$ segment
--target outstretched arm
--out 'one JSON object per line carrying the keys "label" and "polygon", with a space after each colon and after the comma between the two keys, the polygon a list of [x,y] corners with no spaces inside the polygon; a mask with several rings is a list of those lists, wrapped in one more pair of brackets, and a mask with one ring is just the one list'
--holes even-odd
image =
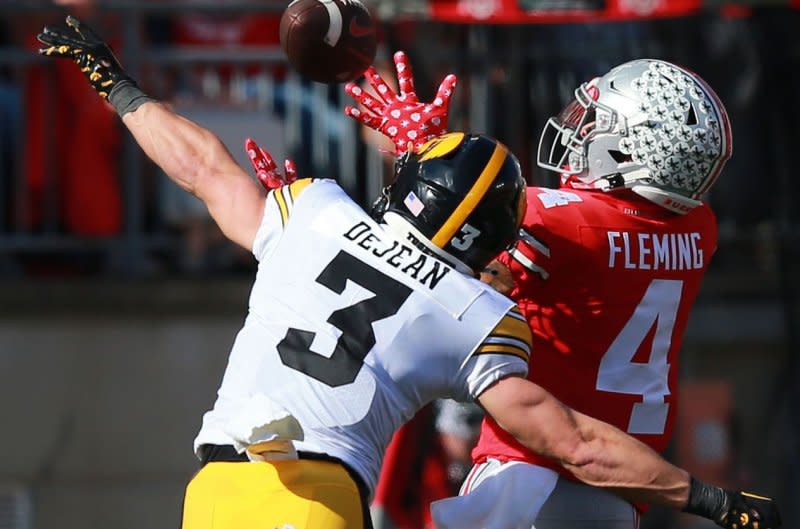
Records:
{"label": "outstretched arm", "polygon": [[583,482],[597,487],[606,488],[631,501],[658,504],[706,517],[729,529],[774,529],[781,526],[781,520],[775,503],[770,499],[748,493],[729,491],[695,480],[685,471],[671,464],[646,445],[609,424],[592,418],[569,408],[540,386],[520,377],[507,377],[497,382],[479,396],[480,403],[497,422],[527,448],[556,460]]}
{"label": "outstretched arm", "polygon": [[108,45],[89,28],[74,17],[67,16],[65,26],[45,28],[38,38],[46,47],[39,50],[42,55],[72,59],[82,71],[93,88],[113,106],[146,154],[180,187],[200,198],[207,206],[211,215],[228,238],[250,250],[261,220],[264,205],[263,192],[256,182],[236,163],[218,137],[207,129],[171,111],[168,107],[144,94],[122,68]]}
{"label": "outstretched arm", "polygon": [[570,409],[541,387],[521,377],[509,377],[501,380],[480,395],[479,401],[498,423],[524,445],[535,452],[555,459],[578,478],[588,484],[605,488],[615,488],[630,501],[662,504],[679,510],[687,505],[689,489],[689,474],[666,461],[650,448],[612,426]]}
{"label": "outstretched arm", "polygon": [[205,203],[212,217],[226,236],[234,242],[250,250],[263,215],[264,194],[259,185],[237,164],[221,141],[214,133],[175,113],[160,102],[147,102],[134,111],[123,115],[123,121],[145,153],[180,187],[196,196]]}

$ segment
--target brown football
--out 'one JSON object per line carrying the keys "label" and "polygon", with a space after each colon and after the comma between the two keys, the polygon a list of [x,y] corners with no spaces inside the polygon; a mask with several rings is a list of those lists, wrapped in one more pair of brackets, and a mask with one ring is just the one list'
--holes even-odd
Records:
{"label": "brown football", "polygon": [[294,0],[283,13],[280,24],[280,40],[282,48],[292,66],[304,77],[322,83],[344,83],[358,78],[373,61],[376,53],[376,35],[375,26],[367,8],[359,0]]}

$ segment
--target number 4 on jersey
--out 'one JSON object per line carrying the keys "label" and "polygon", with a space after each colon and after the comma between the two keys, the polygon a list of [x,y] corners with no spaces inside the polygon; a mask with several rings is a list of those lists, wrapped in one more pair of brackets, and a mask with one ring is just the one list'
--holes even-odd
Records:
{"label": "number 4 on jersey", "polygon": [[[631,317],[605,353],[600,363],[596,386],[598,390],[628,394],[642,395],[643,401],[633,405],[627,432],[634,434],[662,434],[665,429],[669,406],[664,397],[670,394],[668,384],[669,366],[667,359],[682,291],[683,282],[679,280],[656,280],[652,281]],[[643,364],[631,360],[655,324],[656,328],[648,362]]]}

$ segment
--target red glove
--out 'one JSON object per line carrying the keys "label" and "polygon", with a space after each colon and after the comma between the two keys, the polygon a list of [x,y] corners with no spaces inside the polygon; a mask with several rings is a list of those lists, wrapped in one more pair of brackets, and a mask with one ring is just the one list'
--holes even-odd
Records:
{"label": "red glove", "polygon": [[245,144],[245,149],[258,178],[259,182],[268,190],[276,189],[282,186],[290,184],[297,179],[297,173],[295,165],[293,161],[288,159],[284,162],[286,177],[281,175],[271,155],[266,151],[260,148],[251,138],[247,138]]}
{"label": "red glove", "polygon": [[404,52],[398,51],[394,56],[400,90],[398,96],[375,71],[373,67],[366,69],[365,76],[376,93],[371,94],[352,82],[345,86],[346,93],[363,106],[363,110],[349,106],[345,107],[345,114],[386,136],[394,142],[397,155],[405,154],[409,149],[418,150],[426,141],[447,132],[447,117],[450,101],[457,79],[455,75],[451,74],[445,77],[438,90],[436,97],[432,103],[420,103],[415,92],[411,67]]}

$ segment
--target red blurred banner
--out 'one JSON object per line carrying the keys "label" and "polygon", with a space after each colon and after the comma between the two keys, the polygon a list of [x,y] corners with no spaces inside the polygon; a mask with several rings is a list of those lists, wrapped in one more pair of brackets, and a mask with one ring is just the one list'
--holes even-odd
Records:
{"label": "red blurred banner", "polygon": [[702,7],[702,0],[430,0],[432,18],[439,21],[463,23],[516,24],[628,20],[634,19],[688,16],[697,13]]}

